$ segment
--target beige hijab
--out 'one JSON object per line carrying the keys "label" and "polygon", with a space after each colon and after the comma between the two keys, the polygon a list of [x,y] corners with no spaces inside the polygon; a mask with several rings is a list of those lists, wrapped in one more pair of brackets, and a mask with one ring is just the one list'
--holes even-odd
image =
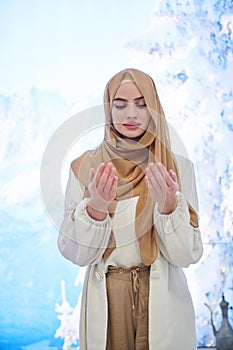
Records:
{"label": "beige hijab", "polygon": [[[114,211],[116,206],[116,202],[124,199],[139,196],[136,208],[135,223],[135,228],[136,234],[139,244],[142,263],[146,265],[151,265],[157,256],[156,234],[153,222],[153,213],[155,203],[149,195],[145,180],[145,170],[149,162],[155,162],[160,161],[168,170],[173,169],[176,173],[180,182],[178,170],[174,156],[171,151],[168,129],[164,114],[156,89],[154,82],[150,76],[143,72],[135,69],[125,69],[111,78],[106,87],[104,95],[105,119],[106,123],[105,126],[104,141],[94,150],[88,151],[80,157],[72,162],[72,168],[75,175],[84,185],[86,189],[83,197],[88,197],[88,175],[90,168],[97,168],[101,162],[112,162],[116,168],[119,179],[116,200],[110,204],[109,209],[110,215],[114,215]],[[123,138],[119,136],[112,123],[111,115],[112,103],[115,95],[121,83],[127,79],[132,80],[137,86],[145,100],[147,107],[150,111],[151,117],[148,128],[142,137],[138,141]],[[193,226],[198,226],[198,216],[189,204],[190,222]],[[105,258],[110,255],[115,246],[115,242],[113,234],[103,256]]]}

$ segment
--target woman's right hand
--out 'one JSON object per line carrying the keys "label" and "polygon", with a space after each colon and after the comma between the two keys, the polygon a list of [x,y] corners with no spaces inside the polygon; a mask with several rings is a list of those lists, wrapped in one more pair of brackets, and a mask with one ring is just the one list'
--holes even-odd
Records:
{"label": "woman's right hand", "polygon": [[100,164],[100,165],[96,171],[92,168],[89,173],[89,183],[88,188],[90,195],[90,199],[88,203],[87,210],[90,216],[96,220],[104,220],[107,214],[109,205],[116,197],[118,178],[116,174],[116,169],[110,161],[109,163],[104,163]]}

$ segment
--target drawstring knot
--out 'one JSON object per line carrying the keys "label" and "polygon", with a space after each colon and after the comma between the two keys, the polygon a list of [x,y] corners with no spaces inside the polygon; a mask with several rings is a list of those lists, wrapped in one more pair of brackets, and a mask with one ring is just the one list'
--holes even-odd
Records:
{"label": "drawstring knot", "polygon": [[131,270],[132,277],[132,281],[133,297],[133,303],[132,307],[133,311],[135,317],[143,317],[144,313],[144,304],[140,291],[140,286],[139,273],[140,269],[138,268]]}

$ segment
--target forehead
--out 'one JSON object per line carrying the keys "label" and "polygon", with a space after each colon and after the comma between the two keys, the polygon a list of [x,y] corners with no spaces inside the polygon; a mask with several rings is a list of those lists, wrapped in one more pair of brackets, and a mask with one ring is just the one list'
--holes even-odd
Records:
{"label": "forehead", "polygon": [[119,97],[124,98],[128,100],[137,98],[143,95],[137,86],[134,82],[126,82],[122,84],[121,84],[118,89],[114,97],[115,98]]}

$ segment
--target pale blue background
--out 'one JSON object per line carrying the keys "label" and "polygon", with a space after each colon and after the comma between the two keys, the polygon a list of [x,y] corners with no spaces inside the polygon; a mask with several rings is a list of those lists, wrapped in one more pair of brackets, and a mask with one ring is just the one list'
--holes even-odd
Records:
{"label": "pale blue background", "polygon": [[[57,229],[47,215],[41,199],[40,174],[42,157],[47,144],[61,124],[81,110],[101,103],[104,88],[109,78],[119,70],[128,67],[140,68],[151,74],[155,80],[168,120],[178,131],[195,165],[200,206],[200,215],[205,251],[201,262],[186,271],[197,314],[198,345],[213,345],[215,340],[210,326],[208,309],[204,306],[204,302],[212,306],[217,327],[221,322],[218,304],[223,291],[229,303],[233,305],[232,287],[233,283],[232,265],[233,259],[233,182],[232,178],[233,162],[233,121],[232,112],[233,50],[232,25],[233,5],[232,1],[175,1],[112,1],[76,0],[52,1],[0,0],[0,228],[0,349],[40,349],[61,349],[65,340],[61,337],[54,338],[61,323],[55,304],[62,305],[61,280],[65,281],[66,300],[73,309],[79,300],[82,281],[79,268],[66,261],[58,252],[56,243]],[[76,153],[99,142],[99,132],[94,136],[87,138],[66,158],[62,186],[64,191],[69,162]],[[228,313],[232,323],[232,312]]]}

